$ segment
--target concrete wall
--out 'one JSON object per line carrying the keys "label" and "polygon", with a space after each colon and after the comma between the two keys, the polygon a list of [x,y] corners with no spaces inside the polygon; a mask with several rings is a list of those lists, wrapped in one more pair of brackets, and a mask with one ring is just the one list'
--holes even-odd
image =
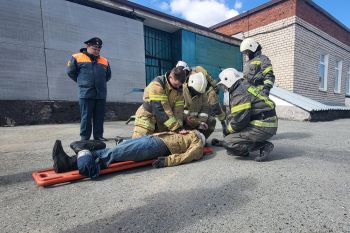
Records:
{"label": "concrete wall", "polygon": [[131,89],[135,87],[143,88],[145,84],[145,69],[143,23],[135,20],[62,0],[0,0],[1,7],[0,22],[0,48],[2,52],[0,59],[0,100],[62,100],[77,101],[76,84],[65,75],[66,64],[72,53],[78,52],[80,48],[84,46],[83,41],[96,36],[100,37],[104,43],[101,54],[109,59],[112,71],[112,78],[108,85],[108,92],[107,101],[114,102],[141,102],[141,93],[131,93]]}

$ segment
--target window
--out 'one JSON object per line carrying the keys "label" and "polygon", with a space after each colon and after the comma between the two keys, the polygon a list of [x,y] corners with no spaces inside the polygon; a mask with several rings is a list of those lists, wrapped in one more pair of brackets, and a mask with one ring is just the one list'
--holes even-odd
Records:
{"label": "window", "polygon": [[334,93],[340,93],[341,87],[341,82],[342,66],[342,61],[336,61],[335,70],[335,78],[334,89]]}
{"label": "window", "polygon": [[323,91],[326,91],[327,89],[327,84],[328,66],[328,54],[321,54],[320,56],[319,73],[319,89]]}
{"label": "window", "polygon": [[346,96],[350,96],[350,66],[349,66],[347,74],[346,83]]}

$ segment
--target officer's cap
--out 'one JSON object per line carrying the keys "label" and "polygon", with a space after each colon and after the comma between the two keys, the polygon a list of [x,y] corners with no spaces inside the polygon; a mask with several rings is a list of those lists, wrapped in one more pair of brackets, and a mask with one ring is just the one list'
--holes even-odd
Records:
{"label": "officer's cap", "polygon": [[102,46],[102,40],[100,38],[96,37],[92,38],[84,42],[85,44],[96,47],[101,48]]}

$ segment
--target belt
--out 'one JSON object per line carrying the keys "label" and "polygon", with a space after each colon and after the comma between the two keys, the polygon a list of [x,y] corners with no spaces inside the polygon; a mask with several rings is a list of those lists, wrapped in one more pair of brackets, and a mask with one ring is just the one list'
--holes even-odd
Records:
{"label": "belt", "polygon": [[262,120],[272,117],[276,116],[276,113],[274,109],[266,112],[263,112],[257,115],[251,117],[251,120]]}

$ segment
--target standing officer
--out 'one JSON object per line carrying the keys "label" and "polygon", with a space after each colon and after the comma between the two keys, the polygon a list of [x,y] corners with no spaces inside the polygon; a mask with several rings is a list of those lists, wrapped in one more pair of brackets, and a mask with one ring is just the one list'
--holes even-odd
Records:
{"label": "standing officer", "polygon": [[144,102],[138,109],[136,113],[135,123],[132,138],[136,138],[156,132],[170,131],[184,134],[188,132],[182,128],[183,123],[184,99],[182,90],[182,86],[186,79],[186,74],[182,67],[176,67],[164,75],[156,77],[145,89],[143,98]]}
{"label": "standing officer", "polygon": [[276,133],[277,129],[278,121],[275,110],[275,103],[267,96],[260,93],[260,88],[252,85],[242,78],[241,73],[232,68],[229,68],[222,71],[219,75],[220,80],[219,84],[223,84],[225,91],[229,91],[229,108],[227,109],[226,120],[227,128],[226,135],[223,141],[221,142],[214,138],[211,144],[224,146],[226,149],[228,154],[238,156],[249,156],[249,152],[255,151],[260,149],[260,153],[255,159],[257,162],[266,160],[271,151],[273,150],[274,146],[271,142],[266,141]]}
{"label": "standing officer", "polygon": [[247,62],[245,63],[243,72],[244,74],[244,78],[248,80],[251,85],[257,86],[261,85],[261,92],[267,96],[269,95],[270,91],[274,84],[275,80],[275,76],[274,76],[271,62],[268,57],[262,54],[261,49],[262,49],[261,45],[252,38],[247,38],[242,41],[240,46],[240,50],[246,57]]}
{"label": "standing officer", "polygon": [[107,90],[106,84],[111,78],[111,70],[108,61],[105,57],[100,56],[100,51],[102,47],[102,39],[95,37],[89,40],[84,42],[86,44],[86,48],[79,49],[81,53],[73,54],[71,59],[68,63],[67,73],[70,78],[78,84],[78,92],[81,118],[80,133],[81,140],[89,140],[92,132],[92,122],[93,124],[93,135],[94,139],[103,141],[107,140],[103,136],[103,129],[105,109]]}

